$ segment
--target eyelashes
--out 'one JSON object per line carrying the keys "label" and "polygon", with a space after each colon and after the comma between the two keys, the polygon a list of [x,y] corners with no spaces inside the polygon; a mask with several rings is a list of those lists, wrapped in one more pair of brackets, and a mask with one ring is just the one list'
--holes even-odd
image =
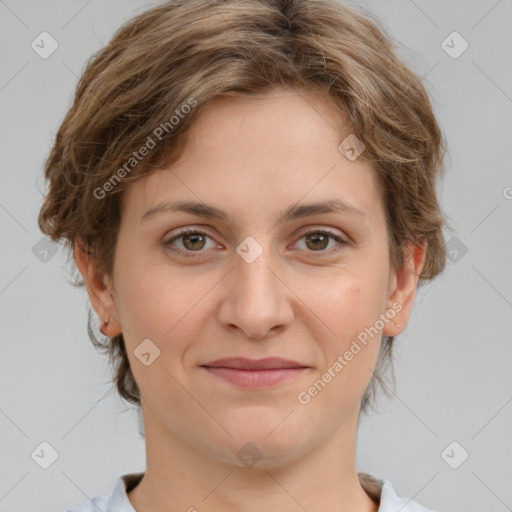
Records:
{"label": "eyelashes", "polygon": [[[187,240],[201,238],[207,238],[213,241],[212,248],[219,246],[213,240],[208,233],[198,228],[185,228],[171,238],[164,242],[164,246],[168,248],[175,253],[188,257],[200,258],[207,255],[208,249],[204,249],[206,242],[197,250],[188,249],[183,243],[183,239],[187,237]],[[314,257],[331,255],[344,249],[349,243],[338,234],[326,228],[316,228],[302,233],[295,245],[304,238],[316,235],[318,241],[318,234],[322,242],[325,240],[333,240],[338,244],[333,248],[327,249],[322,247],[317,250],[299,249]],[[184,248],[178,248],[173,244],[182,238],[181,244]],[[198,242],[192,240],[193,244]]]}
{"label": "eyelashes", "polygon": [[[176,235],[170,239],[166,243],[165,241],[165,246],[170,248],[172,251],[176,252],[181,253],[185,256],[190,257],[195,257],[202,256],[205,251],[192,251],[185,249],[177,249],[171,245],[176,241],[186,236],[198,235],[204,237],[211,238],[207,233],[197,228],[189,229],[191,228],[182,230]],[[198,252],[200,254],[194,254]]]}

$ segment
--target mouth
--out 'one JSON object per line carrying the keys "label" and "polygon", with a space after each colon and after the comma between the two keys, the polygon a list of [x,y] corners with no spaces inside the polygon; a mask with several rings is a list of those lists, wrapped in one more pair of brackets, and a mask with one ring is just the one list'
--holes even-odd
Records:
{"label": "mouth", "polygon": [[213,375],[233,384],[245,388],[261,388],[273,386],[283,383],[292,379],[310,367],[297,362],[281,358],[269,358],[258,360],[254,360],[243,358],[224,358],[200,366]]}

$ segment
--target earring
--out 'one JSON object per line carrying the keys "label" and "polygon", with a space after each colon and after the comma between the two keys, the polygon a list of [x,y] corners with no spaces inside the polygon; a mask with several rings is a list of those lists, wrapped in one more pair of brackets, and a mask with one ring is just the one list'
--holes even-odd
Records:
{"label": "earring", "polygon": [[101,326],[100,329],[101,333],[105,336],[107,336],[108,335],[103,332],[103,327],[108,325],[109,321],[109,318],[107,318],[107,319],[103,321]]}
{"label": "earring", "polygon": [[392,320],[396,327],[399,327],[400,324],[395,322],[393,319]]}

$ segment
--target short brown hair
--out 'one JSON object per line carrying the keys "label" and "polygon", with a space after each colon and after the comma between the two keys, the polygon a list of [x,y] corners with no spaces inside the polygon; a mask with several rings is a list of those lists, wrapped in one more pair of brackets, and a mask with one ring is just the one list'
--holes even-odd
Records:
{"label": "short brown hair", "polygon": [[[404,249],[409,241],[426,242],[426,261],[419,284],[438,275],[445,267],[443,227],[447,224],[436,195],[436,182],[444,171],[445,143],[426,90],[420,79],[399,59],[389,36],[369,12],[341,5],[335,0],[170,0],[143,12],[118,29],[108,44],[90,58],[77,86],[75,98],[60,127],[43,171],[49,186],[38,220],[41,231],[54,241],[64,238],[73,260],[75,241],[94,257],[101,272],[111,277],[124,191],[129,184],[179,159],[187,130],[211,100],[224,96],[258,96],[278,87],[315,91],[331,99],[350,125],[348,133],[355,134],[366,146],[362,156],[373,163],[386,211],[390,257],[393,268],[400,269],[406,263]],[[102,342],[93,330],[89,311],[88,331],[93,344],[108,351],[118,392],[131,403],[140,405],[140,393],[131,371],[122,334]],[[393,337],[383,337],[377,368],[360,404],[363,412],[372,401],[377,383],[383,385],[383,371],[392,361]],[[148,145],[158,126],[159,141],[145,157],[127,166],[138,149]],[[83,286],[77,275],[74,286]]]}

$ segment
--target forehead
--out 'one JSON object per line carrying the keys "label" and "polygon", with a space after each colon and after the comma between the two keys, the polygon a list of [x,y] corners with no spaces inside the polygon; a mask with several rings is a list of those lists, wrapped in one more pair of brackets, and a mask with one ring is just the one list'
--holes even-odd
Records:
{"label": "forehead", "polygon": [[276,208],[280,210],[298,201],[310,203],[328,199],[344,198],[363,210],[372,209],[379,200],[373,168],[363,157],[350,162],[339,149],[340,142],[352,132],[341,113],[330,99],[315,93],[300,91],[278,90],[259,97],[218,98],[209,104],[194,122],[188,134],[185,149],[179,160],[166,169],[154,173],[130,186],[127,191],[125,201],[131,211],[135,211],[139,218],[150,207],[164,201],[189,200],[216,204],[238,216],[245,210],[259,211],[262,216],[265,209]]}
{"label": "forehead", "polygon": [[323,146],[338,142],[343,133],[348,130],[348,124],[330,97],[308,91],[285,89],[277,89],[255,97],[218,97],[210,103],[194,123],[189,133],[190,143],[200,145],[205,149],[212,151],[219,149],[229,157],[236,157],[241,151],[244,155],[253,151],[260,153],[268,151],[277,152],[281,150],[289,152],[294,147],[298,155],[307,152],[314,154]]}

